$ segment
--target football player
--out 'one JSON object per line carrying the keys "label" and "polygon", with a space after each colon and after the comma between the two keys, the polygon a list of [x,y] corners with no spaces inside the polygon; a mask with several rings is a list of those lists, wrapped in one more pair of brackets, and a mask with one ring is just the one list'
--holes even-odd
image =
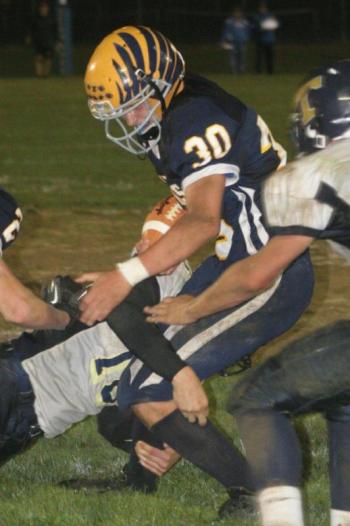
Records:
{"label": "football player", "polygon": [[[350,60],[344,60],[313,71],[299,89],[295,97],[295,111],[293,117],[293,133],[301,158],[288,165],[283,171],[268,178],[263,189],[264,215],[274,236],[256,255],[231,267],[212,287],[196,298],[175,299],[173,304],[167,302],[154,318],[161,321],[185,323],[234,303],[243,294],[249,293],[249,282],[258,283],[257,290],[270,286],[283,270],[316,239],[328,239],[336,250],[350,261]],[[231,396],[230,407],[237,419],[247,455],[250,462],[264,526],[300,526],[304,525],[301,498],[301,456],[297,439],[289,416],[316,410],[324,412],[328,423],[330,442],[331,526],[350,526],[350,405],[350,378],[348,365],[350,344],[350,321],[340,321],[292,343],[279,354],[266,361],[237,385]],[[269,279],[263,282],[259,277],[272,258],[273,263]],[[247,276],[247,288],[242,291],[237,287]]]}
{"label": "football player", "polygon": [[[233,391],[230,408],[237,418],[253,473],[264,526],[280,525],[282,516],[285,526],[300,526],[304,525],[301,497],[301,457],[299,445],[289,417],[294,414],[316,411],[325,413],[329,430],[331,501],[330,526],[350,526],[350,405],[350,378],[349,373],[350,321],[342,321],[320,330],[290,345],[277,356],[269,360]],[[311,154],[291,164],[280,179],[274,176],[267,182],[265,189],[267,218],[278,237],[289,240],[295,253],[316,238],[330,239],[334,248],[350,260],[350,60],[344,60],[314,71],[297,93],[294,132],[300,153]],[[249,436],[254,425],[255,431],[259,427],[259,439],[265,443],[263,456]]]}
{"label": "football player", "polygon": [[28,328],[37,329],[62,329],[66,327],[70,320],[70,315],[66,312],[55,308],[47,304],[36,296],[15,277],[11,270],[2,258],[2,253],[15,239],[20,228],[20,224],[22,219],[22,213],[14,198],[4,190],[0,189],[0,304],[0,313],[6,321]]}
{"label": "football player", "polygon": [[[204,260],[182,291],[196,296],[209,286],[234,262],[256,253],[270,239],[262,218],[260,199],[261,183],[269,173],[285,164],[285,151],[274,139],[264,120],[252,109],[208,80],[185,72],[185,63],[180,53],[172,43],[160,33],[147,27],[128,26],[117,30],[106,37],[95,50],[87,66],[85,84],[90,111],[94,117],[104,122],[106,135],[114,143],[139,156],[148,156],[161,180],[167,183],[180,202],[186,206],[187,212],[160,240],[136,258],[118,264],[116,268],[103,273],[86,273],[79,281],[94,281],[81,305],[83,322],[90,324],[102,319],[140,282],[149,277],[163,272],[192,254],[210,239],[217,238],[216,255]],[[269,290],[237,308],[230,308],[184,327],[169,327],[164,334],[181,359],[196,372],[202,380],[232,364],[286,330],[295,323],[310,301],[314,277],[306,251],[291,265]],[[227,485],[244,486],[243,465],[237,452],[237,463],[226,460],[232,457],[212,426],[210,422],[206,423],[208,408],[197,386],[189,392],[190,382],[183,382],[181,392],[185,402],[172,389],[171,380],[185,370],[184,364],[168,364],[162,377],[153,373],[138,360],[134,359],[122,377],[119,402],[123,407],[132,405],[140,418],[155,430],[162,440],[197,465],[210,464],[211,473]],[[159,357],[170,344],[164,339],[156,344]],[[154,346],[149,338],[148,352],[154,352]],[[212,449],[204,455],[203,444]],[[137,345],[145,346],[140,337]],[[204,426],[193,425],[197,421]]]}
{"label": "football player", "polygon": [[[141,467],[134,452],[134,444],[140,437],[158,446],[162,462],[173,452],[167,446],[161,451],[162,443],[155,440],[130,411],[118,411],[116,396],[120,377],[123,370],[133,356],[110,326],[108,319],[89,328],[76,320],[66,331],[43,331],[25,332],[18,338],[0,346],[0,464],[4,463],[14,455],[23,451],[40,437],[53,438],[63,433],[73,425],[88,416],[102,414],[97,423],[101,434],[115,446],[131,453],[129,461],[125,468],[126,485],[147,492],[154,491],[156,487],[156,477]],[[170,275],[149,279],[142,284],[142,297],[154,302],[168,293],[176,293],[190,274],[189,267],[182,262]],[[46,289],[45,298],[54,302],[56,297],[63,297],[71,303],[76,294],[76,283],[67,277],[56,277]],[[66,481],[66,485],[73,488],[90,486],[102,489],[118,489],[116,481],[74,481]],[[132,296],[133,301],[137,301],[138,288]]]}

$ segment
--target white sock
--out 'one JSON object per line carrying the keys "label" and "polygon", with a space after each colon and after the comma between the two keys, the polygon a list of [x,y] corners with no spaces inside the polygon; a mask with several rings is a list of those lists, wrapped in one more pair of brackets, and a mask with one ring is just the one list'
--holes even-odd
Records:
{"label": "white sock", "polygon": [[273,487],[269,487],[261,491],[258,495],[258,502],[261,514],[262,526],[304,526],[302,505],[301,492],[297,487],[287,486],[275,486]]}
{"label": "white sock", "polygon": [[331,509],[330,512],[330,526],[350,526],[350,511]]}

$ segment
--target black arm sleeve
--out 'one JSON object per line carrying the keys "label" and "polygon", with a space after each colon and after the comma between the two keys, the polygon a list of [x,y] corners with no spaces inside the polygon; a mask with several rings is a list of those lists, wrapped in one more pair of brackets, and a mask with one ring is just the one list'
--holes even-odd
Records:
{"label": "black arm sleeve", "polygon": [[147,367],[169,381],[184,367],[187,365],[176,353],[169,341],[166,340],[159,328],[155,325],[147,323],[142,309],[147,305],[153,305],[159,302],[159,287],[156,278],[152,277],[138,284],[132,291],[123,303],[116,307],[107,318],[107,322],[111,328],[122,341],[131,353],[135,354]]}

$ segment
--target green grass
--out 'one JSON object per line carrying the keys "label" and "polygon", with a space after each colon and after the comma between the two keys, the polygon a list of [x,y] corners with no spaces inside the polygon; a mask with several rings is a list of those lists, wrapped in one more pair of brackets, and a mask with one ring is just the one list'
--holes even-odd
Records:
{"label": "green grass", "polygon": [[[90,117],[86,105],[81,77],[40,80],[22,77],[14,71],[14,77],[1,78],[0,85],[2,140],[0,144],[0,184],[15,194],[24,211],[24,224],[19,238],[6,254],[6,260],[23,281],[37,290],[40,282],[57,273],[77,274],[82,271],[109,268],[115,261],[126,257],[130,248],[137,239],[144,213],[158,198],[168,194],[166,187],[158,182],[150,165],[119,150],[105,139],[102,125]],[[185,462],[179,463],[172,472],[161,481],[158,493],[148,497],[129,492],[104,494],[76,493],[57,487],[57,482],[65,478],[83,476],[109,476],[118,472],[127,458],[115,450],[96,434],[94,419],[90,419],[53,441],[41,440],[39,444],[1,469],[0,504],[0,526],[91,526],[140,525],[201,526],[215,523],[217,507],[225,500],[225,493],[219,484]],[[254,106],[269,124],[276,138],[289,148],[286,126],[291,98],[303,71],[295,63],[296,51],[290,50],[289,62],[292,73],[278,74],[272,77],[250,75],[236,77],[220,72],[218,50],[205,57],[201,47],[196,53],[198,70],[208,69],[210,76],[247,103]],[[320,417],[304,419],[313,448],[310,476],[306,484],[306,490],[310,504],[310,524],[327,525],[328,492],[326,474],[325,430]],[[339,262],[335,262],[337,271],[328,277],[324,251],[316,249],[316,269],[331,291],[328,304],[323,293],[317,293],[314,303],[301,322],[288,335],[268,347],[271,353],[289,339],[329,319],[344,316],[347,308],[346,301],[335,308],[332,290],[338,292],[339,282],[332,283],[332,278],[347,275]],[[238,439],[232,420],[225,411],[225,402],[233,379],[214,378],[208,384],[213,410],[213,417],[219,426],[238,443]],[[221,525],[252,526],[257,524],[255,519],[240,517],[236,520],[222,521]],[[17,330],[1,321],[0,326],[3,338]],[[339,49],[329,48],[328,54],[339,54]],[[14,51],[10,49],[7,54],[10,61]],[[317,58],[325,52],[323,48],[318,50]],[[196,265],[198,256],[192,260]]]}

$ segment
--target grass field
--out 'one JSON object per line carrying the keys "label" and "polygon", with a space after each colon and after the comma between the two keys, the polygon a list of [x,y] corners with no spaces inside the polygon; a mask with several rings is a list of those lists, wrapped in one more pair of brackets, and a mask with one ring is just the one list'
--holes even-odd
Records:
{"label": "grass field", "polygon": [[[137,238],[144,215],[157,199],[167,194],[166,187],[158,182],[150,165],[118,150],[105,140],[102,126],[88,115],[81,77],[42,79],[10,77],[0,80],[2,142],[0,146],[0,183],[16,196],[24,211],[24,224],[19,238],[4,257],[23,281],[38,291],[40,282],[57,273],[77,274],[86,270],[108,269],[116,260],[125,258]],[[185,462],[181,462],[161,481],[159,490],[155,496],[145,496],[129,492],[100,494],[88,493],[74,493],[56,486],[61,479],[80,476],[103,477],[117,474],[125,461],[125,455],[114,450],[96,434],[94,420],[90,419],[72,429],[63,436],[51,441],[43,440],[32,450],[10,462],[1,469],[0,499],[0,526],[90,526],[139,525],[202,526],[216,523],[216,510],[225,499],[225,492],[218,484]],[[269,353],[274,352],[286,342],[318,326],[347,315],[346,299],[350,293],[346,267],[336,256],[329,257],[326,244],[316,244],[312,251],[318,282],[313,303],[303,318],[289,333],[263,350]],[[300,74],[284,74],[271,77],[248,75],[237,78],[223,74],[215,74],[212,78],[257,109],[269,124],[276,138],[285,145],[289,144],[286,127],[291,96],[300,79]],[[313,453],[308,455],[305,489],[308,502],[309,524],[323,526],[327,524],[328,494],[326,478],[326,449],[324,425],[319,417],[313,416],[297,421],[303,437],[307,432]],[[234,440],[238,441],[232,421],[225,411],[225,401],[233,380],[219,377],[208,382],[213,418]],[[241,517],[236,520],[222,521],[221,525],[250,526],[258,524],[254,518]],[[15,327],[0,322],[2,340],[18,331]],[[195,266],[203,253],[192,258]],[[258,351],[256,360],[260,359],[263,351]]]}

